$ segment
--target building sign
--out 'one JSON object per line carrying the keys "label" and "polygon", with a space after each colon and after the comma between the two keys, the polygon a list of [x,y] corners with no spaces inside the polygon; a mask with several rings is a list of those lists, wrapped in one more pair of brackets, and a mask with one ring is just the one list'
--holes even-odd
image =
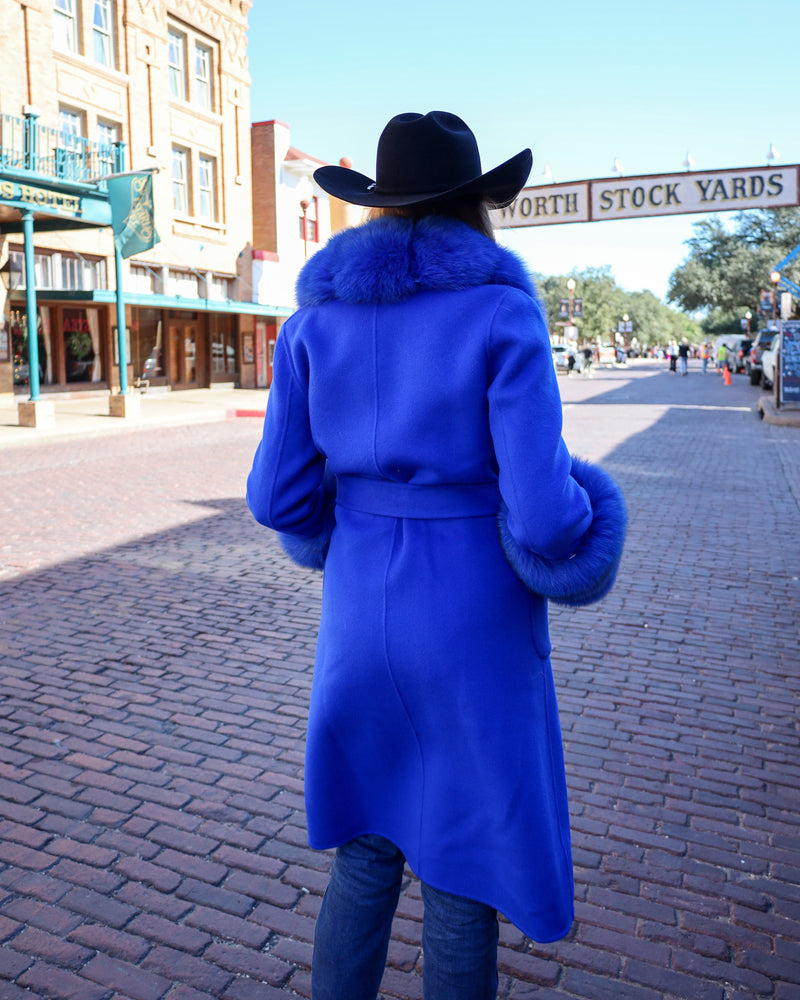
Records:
{"label": "building sign", "polygon": [[592,221],[636,217],[784,207],[798,205],[798,166],[780,168],[760,168],[716,171],[711,173],[689,173],[659,176],[643,176],[591,182]]}
{"label": "building sign", "polygon": [[782,334],[780,368],[780,398],[782,402],[800,403],[800,321],[785,321],[781,323]]}
{"label": "building sign", "polygon": [[800,203],[800,166],[730,169],[704,173],[687,172],[678,174],[637,176],[525,188],[509,207],[491,212],[493,224],[499,228],[725,211],[735,211],[796,206]]}
{"label": "building sign", "polygon": [[510,206],[490,212],[495,228],[501,228],[589,221],[589,182],[580,183],[545,185],[523,189]]}
{"label": "building sign", "polygon": [[7,203],[13,203],[16,208],[32,208],[78,217],[81,213],[81,197],[77,195],[21,183],[9,180],[1,180],[0,185],[0,202]]}

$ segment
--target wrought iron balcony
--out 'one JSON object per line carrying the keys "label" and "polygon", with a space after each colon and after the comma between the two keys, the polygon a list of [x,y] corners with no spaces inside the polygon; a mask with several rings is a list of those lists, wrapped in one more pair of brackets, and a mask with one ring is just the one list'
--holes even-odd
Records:
{"label": "wrought iron balcony", "polygon": [[3,113],[0,117],[0,171],[11,171],[71,182],[83,182],[124,170],[125,144],[121,142],[104,145],[91,141],[84,137],[39,124],[35,114],[26,114],[22,119]]}

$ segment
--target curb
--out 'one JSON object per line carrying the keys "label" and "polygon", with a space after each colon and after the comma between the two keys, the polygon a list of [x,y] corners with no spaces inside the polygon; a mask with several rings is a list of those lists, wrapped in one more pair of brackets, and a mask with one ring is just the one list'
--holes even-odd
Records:
{"label": "curb", "polygon": [[773,396],[762,395],[758,401],[758,409],[760,418],[768,423],[785,426],[793,426],[800,427],[800,409],[794,409],[776,408]]}

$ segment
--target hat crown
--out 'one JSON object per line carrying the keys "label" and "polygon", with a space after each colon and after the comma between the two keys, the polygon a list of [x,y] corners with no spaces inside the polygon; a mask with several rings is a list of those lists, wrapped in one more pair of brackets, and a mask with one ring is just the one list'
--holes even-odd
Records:
{"label": "hat crown", "polygon": [[453,113],[433,111],[427,114],[406,113],[395,116],[385,127],[378,143],[376,169],[376,191],[393,195],[444,192],[479,177],[482,171],[476,138],[464,121]]}

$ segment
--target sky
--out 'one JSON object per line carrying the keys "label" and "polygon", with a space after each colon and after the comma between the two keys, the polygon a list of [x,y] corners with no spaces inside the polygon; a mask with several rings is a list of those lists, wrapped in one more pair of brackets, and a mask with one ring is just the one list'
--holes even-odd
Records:
{"label": "sky", "polygon": [[[354,168],[374,178],[376,141],[388,120],[399,112],[445,110],[463,117],[477,137],[484,171],[531,146],[535,164],[528,184],[545,183],[546,165],[557,182],[613,176],[615,159],[625,175],[681,172],[688,151],[698,171],[767,165],[770,145],[777,151],[776,165],[800,164],[800,130],[796,127],[800,80],[791,53],[800,25],[800,1],[777,0],[761,5],[749,0],[571,0],[567,3],[532,0],[368,0],[307,0],[299,4],[253,0],[248,33],[252,121],[278,119],[290,127],[292,146],[329,163],[349,155]],[[498,232],[498,239],[519,253],[534,272],[553,275],[608,265],[617,283],[628,291],[647,289],[665,299],[670,273],[684,261],[698,214],[674,217],[535,227]],[[733,213],[716,213],[731,226]]]}

